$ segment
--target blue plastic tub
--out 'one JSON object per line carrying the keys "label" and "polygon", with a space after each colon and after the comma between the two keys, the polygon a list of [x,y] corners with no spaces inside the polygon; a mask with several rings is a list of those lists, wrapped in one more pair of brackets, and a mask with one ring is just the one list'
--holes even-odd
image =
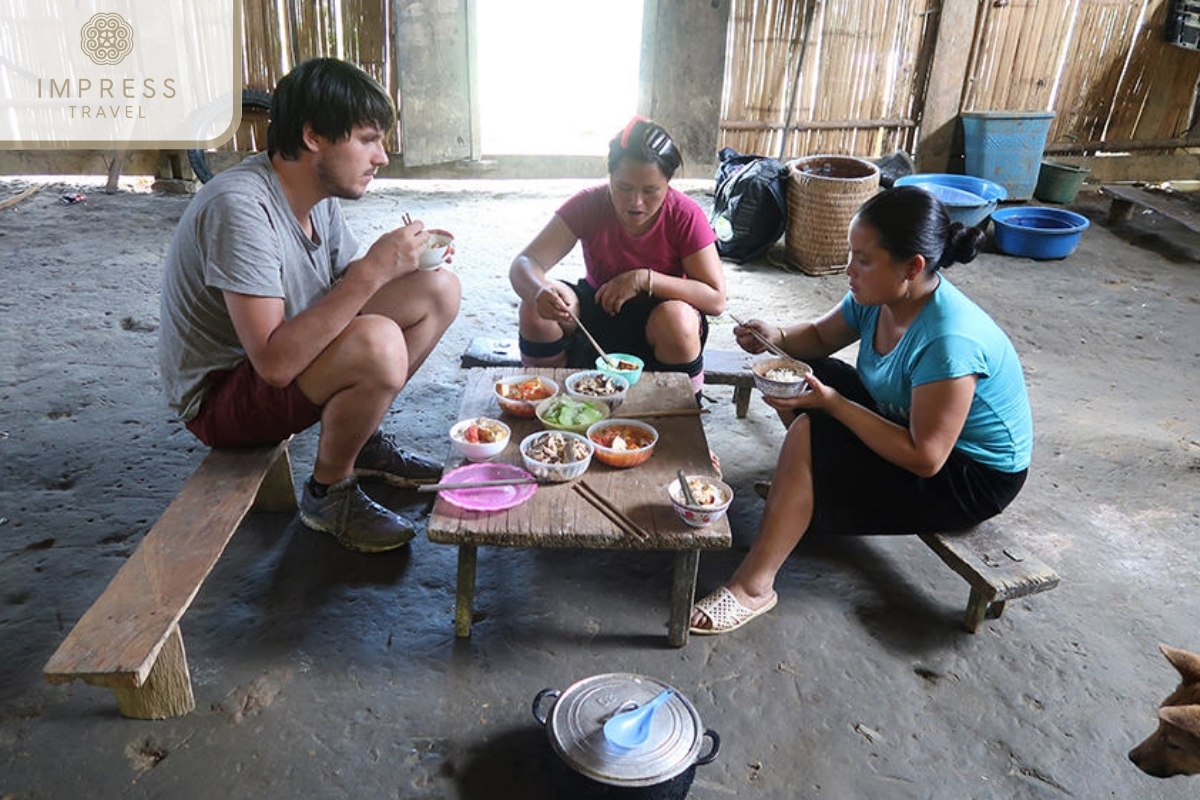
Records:
{"label": "blue plastic tub", "polygon": [[1041,260],[1064,258],[1074,251],[1080,240],[1083,232],[1091,224],[1085,216],[1063,209],[1039,207],[1011,207],[998,210],[992,214],[994,244],[1002,253]]}
{"label": "blue plastic tub", "polygon": [[1010,200],[1027,200],[1031,198],[1036,185],[1049,128],[1055,116],[1055,112],[1007,111],[985,111],[981,112],[963,112],[961,116],[964,138],[965,172],[969,175],[984,178],[1000,184],[1006,189]]}
{"label": "blue plastic tub", "polygon": [[995,182],[973,176],[943,173],[920,173],[899,178],[895,181],[894,186],[915,185],[934,193],[946,205],[952,219],[969,226],[984,226],[1000,201],[1007,198],[1007,190]]}

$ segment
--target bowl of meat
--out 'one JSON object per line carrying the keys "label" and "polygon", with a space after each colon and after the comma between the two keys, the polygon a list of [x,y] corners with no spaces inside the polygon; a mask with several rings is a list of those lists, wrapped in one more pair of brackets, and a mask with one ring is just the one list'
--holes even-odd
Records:
{"label": "bowl of meat", "polygon": [[589,465],[595,448],[586,436],[568,431],[542,431],[528,435],[521,441],[520,448],[525,468],[539,480],[551,482],[563,482],[572,480],[585,473]]}
{"label": "bowl of meat", "polygon": [[644,367],[644,361],[640,358],[631,354],[619,353],[609,353],[607,361],[604,356],[598,356],[595,363],[596,369],[606,374],[625,379],[630,386],[636,384],[641,377]]}
{"label": "bowl of meat", "polygon": [[630,386],[629,381],[620,375],[607,373],[599,370],[586,370],[569,375],[564,382],[564,389],[567,395],[575,398],[601,401],[608,405],[610,409],[615,410],[624,402]]}

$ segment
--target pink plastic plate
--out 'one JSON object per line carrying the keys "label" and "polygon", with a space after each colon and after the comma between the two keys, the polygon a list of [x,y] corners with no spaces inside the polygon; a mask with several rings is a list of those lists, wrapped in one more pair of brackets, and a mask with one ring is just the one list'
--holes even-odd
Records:
{"label": "pink plastic plate", "polygon": [[[512,508],[528,500],[536,492],[537,484],[531,483],[518,485],[446,490],[439,491],[439,495],[453,505],[466,510],[492,512]],[[510,478],[534,478],[532,474],[521,468],[513,465],[480,462],[464,465],[444,475],[440,483],[495,480]]]}

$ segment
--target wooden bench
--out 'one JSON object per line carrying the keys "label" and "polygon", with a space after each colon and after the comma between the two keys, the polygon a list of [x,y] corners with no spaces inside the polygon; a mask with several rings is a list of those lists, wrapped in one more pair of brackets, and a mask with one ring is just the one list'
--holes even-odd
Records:
{"label": "wooden bench", "polygon": [[[754,356],[742,351],[708,349],[704,351],[705,384],[733,386],[737,418],[744,418],[747,413],[754,382],[750,367]],[[520,355],[516,339],[498,339],[486,337],[477,337],[471,340],[459,363],[463,368],[482,367],[511,367],[520,366]]]}
{"label": "wooden bench", "polygon": [[1188,202],[1181,198],[1177,199],[1162,193],[1155,193],[1131,186],[1119,185],[1103,185],[1100,192],[1112,198],[1108,216],[1108,224],[1113,225],[1129,219],[1134,206],[1140,206],[1157,212],[1195,232],[1200,233],[1200,214],[1193,210]]}
{"label": "wooden bench", "polygon": [[1000,618],[1007,600],[1050,590],[1059,584],[1059,577],[1055,571],[1035,557],[1002,530],[999,520],[989,520],[962,533],[943,533],[923,534],[918,537],[949,566],[969,583],[971,588],[963,624],[965,630],[975,634],[985,618]]}
{"label": "wooden bench", "polygon": [[76,679],[113,689],[121,715],[141,719],[160,719],[188,714],[195,704],[179,623],[247,511],[290,511],[297,507],[286,441],[271,447],[210,452],[90,609],[82,617],[43,669],[50,683],[65,683]]}

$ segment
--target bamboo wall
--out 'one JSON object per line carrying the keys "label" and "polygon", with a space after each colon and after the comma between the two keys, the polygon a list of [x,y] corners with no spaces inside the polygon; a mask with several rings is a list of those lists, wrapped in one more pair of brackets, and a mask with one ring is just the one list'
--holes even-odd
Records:
{"label": "bamboo wall", "polygon": [[[392,23],[388,0],[243,0],[242,53],[242,73],[244,88],[269,91],[291,68],[309,58],[330,56],[347,59],[357,64],[379,81],[397,101],[397,67],[392,56]],[[240,130],[233,139],[218,149],[250,151],[265,148],[265,121],[262,114],[246,111]],[[399,152],[401,137],[395,131],[388,150]]]}
{"label": "bamboo wall", "polygon": [[[743,152],[792,157],[820,152],[879,157],[901,148],[913,154],[918,146],[922,106],[942,0],[733,0],[722,106],[721,144]],[[974,35],[959,110],[1056,111],[1047,144],[1157,144],[1189,132],[1200,68],[1200,53],[1168,45],[1162,36],[1170,0],[978,0]]]}

